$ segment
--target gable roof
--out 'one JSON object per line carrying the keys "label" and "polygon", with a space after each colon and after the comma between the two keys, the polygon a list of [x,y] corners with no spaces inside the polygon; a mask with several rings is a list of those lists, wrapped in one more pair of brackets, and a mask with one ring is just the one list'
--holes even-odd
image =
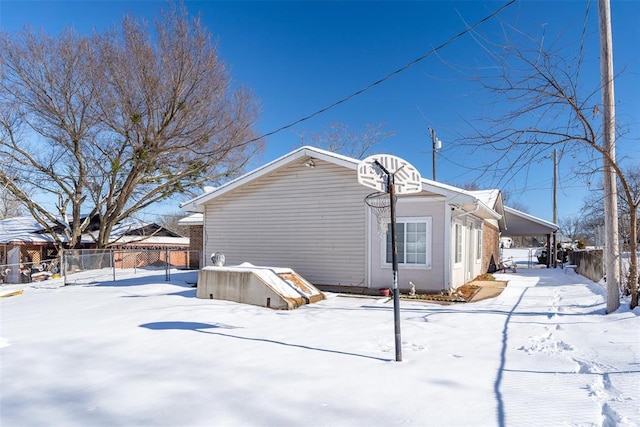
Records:
{"label": "gable roof", "polygon": [[498,219],[500,231],[507,229],[508,225],[504,209],[505,207],[503,203],[501,190],[496,189],[489,189],[491,190],[469,191],[469,193],[476,197],[486,206],[500,215]]}
{"label": "gable roof", "polygon": [[204,221],[202,213],[194,213],[178,220],[179,225],[194,226],[202,226]]}
{"label": "gable roof", "polygon": [[[188,212],[203,212],[203,205],[207,202],[254,180],[264,176],[282,167],[295,162],[305,162],[310,159],[316,159],[328,162],[356,171],[360,161],[356,159],[336,153],[310,146],[303,146],[289,153],[239,177],[219,187],[210,190],[180,205],[181,208]],[[502,215],[486,204],[471,192],[449,185],[422,178],[422,190],[446,197],[450,203],[459,204],[463,210],[476,209],[478,204],[482,205],[481,214],[489,218],[500,219]],[[500,190],[492,190],[498,192]]]}
{"label": "gable roof", "polygon": [[559,230],[559,226],[553,223],[536,217],[521,211],[505,206],[504,209],[505,215],[507,219],[508,227],[504,232],[504,236],[534,236],[552,234]]}

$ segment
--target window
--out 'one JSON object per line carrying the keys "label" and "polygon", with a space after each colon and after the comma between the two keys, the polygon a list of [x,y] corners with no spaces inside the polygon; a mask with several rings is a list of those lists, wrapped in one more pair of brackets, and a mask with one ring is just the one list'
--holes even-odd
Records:
{"label": "window", "polygon": [[[398,263],[408,266],[412,265],[418,267],[430,267],[431,263],[431,217],[421,217],[419,218],[400,218],[396,220],[396,236],[398,255]],[[384,245],[386,264],[392,264],[392,246],[390,224],[386,235],[386,241]]]}
{"label": "window", "polygon": [[454,247],[455,253],[454,258],[454,262],[457,264],[462,263],[463,247],[463,229],[462,224],[457,223],[455,224],[454,237],[455,238]]}
{"label": "window", "polygon": [[480,228],[476,230],[476,260],[477,262],[481,262],[482,258],[482,228],[481,230]]}

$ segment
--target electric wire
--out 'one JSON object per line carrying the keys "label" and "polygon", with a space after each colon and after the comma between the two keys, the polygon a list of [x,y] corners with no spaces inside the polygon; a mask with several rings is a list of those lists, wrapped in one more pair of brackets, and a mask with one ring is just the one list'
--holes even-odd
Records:
{"label": "electric wire", "polygon": [[374,87],[381,84],[400,73],[408,69],[446,47],[484,23],[496,16],[508,7],[515,3],[516,0],[510,0],[510,1],[472,25],[466,27],[466,29],[460,32],[426,53],[387,75],[357,91],[329,105],[279,128],[247,141],[239,145],[244,145],[252,143],[290,128],[341,105],[362,94]]}

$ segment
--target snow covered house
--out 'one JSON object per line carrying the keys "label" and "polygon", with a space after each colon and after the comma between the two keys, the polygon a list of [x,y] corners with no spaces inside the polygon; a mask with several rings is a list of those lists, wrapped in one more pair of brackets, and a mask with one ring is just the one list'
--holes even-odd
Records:
{"label": "snow covered house", "polygon": [[[256,265],[292,268],[315,285],[353,286],[377,289],[392,286],[391,251],[389,233],[380,235],[375,216],[364,202],[364,198],[373,191],[357,183],[358,160],[312,147],[302,147],[181,205],[185,211],[202,213],[204,254],[223,252],[228,266],[249,262]],[[422,178],[420,193],[399,196],[396,208],[399,262],[398,286],[407,290],[411,281],[419,292],[434,292],[456,288],[488,270],[491,263],[498,262],[500,231],[505,228],[501,193],[497,190],[472,192]]]}

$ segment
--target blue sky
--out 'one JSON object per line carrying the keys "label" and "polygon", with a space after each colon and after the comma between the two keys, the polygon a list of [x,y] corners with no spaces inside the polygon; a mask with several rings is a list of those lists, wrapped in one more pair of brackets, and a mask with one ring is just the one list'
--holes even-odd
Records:
{"label": "blue sky", "polygon": [[[262,134],[276,130],[338,101],[420,57],[464,30],[466,24],[475,23],[508,2],[479,1],[348,2],[236,1],[185,1],[190,14],[198,14],[218,41],[220,57],[229,65],[234,82],[251,87],[263,106],[258,128]],[[444,144],[437,161],[437,180],[456,185],[475,182],[482,188],[498,187],[509,192],[509,199],[527,207],[532,215],[552,220],[552,162],[550,158],[542,158],[515,178],[501,181],[478,170],[494,154],[489,151],[472,154],[460,144],[461,135],[469,134],[468,122],[490,112],[497,115],[505,106],[494,103],[469,77],[481,72],[483,49],[474,37],[465,35],[442,50],[349,101],[311,119],[268,137],[268,149],[252,166],[258,166],[285,154],[298,145],[298,134],[304,131],[320,131],[333,122],[342,122],[357,132],[369,124],[386,123],[385,128],[396,133],[375,150],[403,157],[417,167],[424,177],[432,178],[431,142],[427,129],[433,127]],[[583,84],[591,90],[599,86],[597,1],[530,1],[518,1],[477,29],[482,34],[499,32],[502,24],[513,25],[533,35],[561,41],[577,52],[585,15],[588,7]],[[71,24],[79,31],[103,30],[118,23],[125,12],[150,19],[167,3],[158,1],[0,1],[0,29],[12,32],[28,24],[54,34]],[[626,126],[628,134],[618,140],[618,156],[635,165],[640,162],[638,139],[640,135],[640,1],[612,0],[612,11],[615,73],[620,73],[616,81],[617,122]],[[559,164],[558,212],[560,218],[579,214],[586,193],[597,187],[600,178],[572,179],[577,159],[564,155]],[[163,209],[177,211],[177,204]]]}

